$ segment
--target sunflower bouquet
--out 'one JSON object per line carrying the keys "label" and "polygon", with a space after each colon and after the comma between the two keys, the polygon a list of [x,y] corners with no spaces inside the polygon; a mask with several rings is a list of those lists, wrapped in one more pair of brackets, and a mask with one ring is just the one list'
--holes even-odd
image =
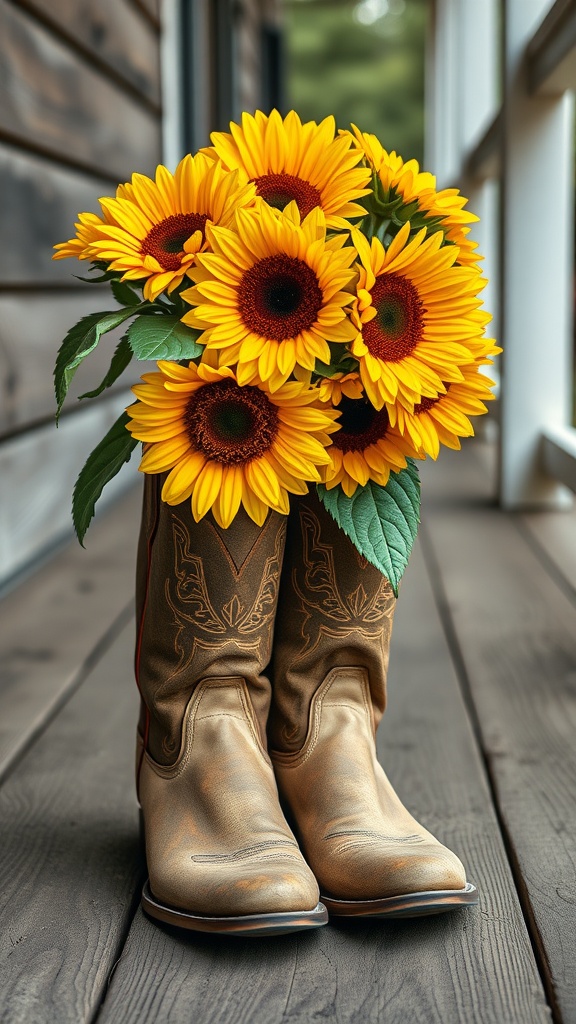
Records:
{"label": "sunflower bouquet", "polygon": [[89,457],[75,487],[72,516],[81,542],[102,489],[142,441],[141,472],[165,475],[161,499],[172,506],[189,499],[196,522],[210,512],[221,528],[228,528],[241,507],[260,526],[271,509],[287,515],[290,495],[305,494],[313,484],[322,503],[359,550],[397,588],[418,528],[420,495],[417,460],[437,457],[441,445],[459,449],[461,438],[474,434],[469,417],[485,412],[492,385],[483,368],[499,350],[483,333],[490,319],[478,297],[486,284],[469,231],[473,217],[457,189],[437,191],[434,177],[383,148],[375,136],[357,130],[337,132],[333,118],[303,124],[296,113],[257,113],[211,137],[212,146],[184,157],[173,174],[160,165],[154,180],[137,173],[110,198],[100,199],[101,215],[81,213],[73,239],[56,246],[55,260],[72,256],[90,263],[89,281],[110,283],[118,309],[87,315],[69,331],[56,357],[55,386],[59,412],[76,369],[108,332],[129,321],[101,385],[81,398],[97,397],[120,377],[132,359],[158,362],[132,389],[136,398]]}

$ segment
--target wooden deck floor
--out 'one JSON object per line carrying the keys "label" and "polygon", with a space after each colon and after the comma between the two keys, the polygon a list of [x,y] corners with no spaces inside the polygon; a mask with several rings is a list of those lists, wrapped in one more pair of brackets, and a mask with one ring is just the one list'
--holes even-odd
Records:
{"label": "wooden deck floor", "polygon": [[305,1024],[319,1020],[341,1024],[576,1024],[576,517],[572,512],[509,516],[496,509],[491,496],[488,449],[473,441],[460,456],[449,452],[424,474],[425,503],[420,537],[402,587],[393,641],[388,709],[379,739],[382,760],[409,809],[462,857],[482,896],[479,908],[442,917],[400,922],[331,924],[317,933],[266,940],[224,940],[188,935],[150,923],[137,904],[143,875],[132,774],[136,694],[132,676],[132,583],[139,496],[131,493],[102,518],[89,535],[87,553],[72,545],[6,598],[0,608],[0,1019],[3,1024],[165,1024]]}

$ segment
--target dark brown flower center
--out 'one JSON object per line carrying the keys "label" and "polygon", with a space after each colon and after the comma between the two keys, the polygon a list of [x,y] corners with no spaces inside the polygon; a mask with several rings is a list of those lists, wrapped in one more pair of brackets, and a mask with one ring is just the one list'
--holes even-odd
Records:
{"label": "dark brown flower center", "polygon": [[207,214],[190,213],[172,215],[153,227],[141,244],[141,255],[152,255],[160,264],[164,270],[177,271],[180,267],[186,241],[197,231],[201,230],[203,241],[205,225],[208,218]]}
{"label": "dark brown flower center", "polygon": [[414,409],[414,413],[418,414],[429,411],[439,400],[440,396],[432,398],[428,397],[423,397],[419,403],[415,404]]}
{"label": "dark brown flower center", "polygon": [[304,261],[282,253],[259,260],[244,275],[238,291],[238,306],[243,323],[249,330],[262,337],[279,341],[296,337],[301,331],[312,327],[322,306],[323,296],[315,273]]}
{"label": "dark brown flower center", "polygon": [[361,452],[385,436],[389,423],[388,413],[385,409],[378,411],[365,399],[353,399],[343,396],[339,408],[342,414],[338,422],[341,428],[332,435],[333,444],[345,453],[350,451]]}
{"label": "dark brown flower center", "polygon": [[312,211],[316,206],[321,206],[321,193],[307,181],[289,174],[281,173],[279,174],[267,174],[254,179],[256,186],[257,192],[269,205],[282,210],[292,201],[296,201],[302,218]]}
{"label": "dark brown flower center", "polygon": [[234,381],[225,379],[204,386],[192,395],[188,403],[184,417],[189,437],[195,449],[203,453],[207,459],[229,465],[247,463],[268,451],[278,431],[278,409],[261,389],[249,385],[241,387]]}
{"label": "dark brown flower center", "polygon": [[364,325],[362,331],[363,340],[372,355],[387,362],[398,362],[411,354],[422,337],[424,306],[414,285],[404,277],[391,273],[380,276],[376,281],[371,293],[371,301],[377,312],[373,320]]}

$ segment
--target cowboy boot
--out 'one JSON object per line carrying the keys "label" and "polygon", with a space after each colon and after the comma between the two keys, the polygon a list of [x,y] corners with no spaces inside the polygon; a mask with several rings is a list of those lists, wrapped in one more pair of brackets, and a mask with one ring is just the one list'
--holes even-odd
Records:
{"label": "cowboy boot", "polygon": [[272,767],[266,751],[266,724],[270,701],[270,683],[262,672],[269,661],[287,519],[272,510],[261,529],[241,511],[227,531],[220,529],[210,515],[194,523],[189,500],[173,508],[160,500],[161,477],[147,475],[138,561],[136,676],[142,699],[137,756],[137,787],[143,818],[149,879],[144,888],[142,902],[147,913],[164,922],[198,930],[255,935],[314,928],[327,922],[326,909],[318,905],[318,886],[281,811]]}
{"label": "cowboy boot", "polygon": [[476,902],[476,889],[467,883],[462,862],[414,819],[398,798],[376,757],[375,732],[385,708],[387,667],[395,599],[388,580],[361,556],[315,496],[311,494],[292,503],[280,593],[272,669],[273,697],[268,727],[269,745],[279,790],[306,857],[320,884],[321,898],[331,914],[351,916],[418,916]]}

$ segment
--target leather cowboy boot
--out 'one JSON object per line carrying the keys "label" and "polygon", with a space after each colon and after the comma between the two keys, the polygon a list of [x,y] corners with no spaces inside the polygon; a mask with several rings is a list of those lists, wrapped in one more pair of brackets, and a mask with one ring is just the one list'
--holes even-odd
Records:
{"label": "leather cowboy boot", "polygon": [[143,816],[149,879],[144,888],[142,904],[150,915],[167,923],[206,931],[258,935],[316,927],[328,921],[314,878],[281,811],[272,767],[266,751],[266,724],[270,701],[270,683],[262,673],[269,660],[287,518],[272,511],[261,529],[241,511],[227,531],[220,529],[210,515],[195,524],[188,501],[172,508],[160,500],[162,477],[147,476],[138,562],[136,675],[142,698],[137,757],[137,788]]}
{"label": "leather cowboy boot", "polygon": [[359,554],[313,493],[292,503],[281,586],[273,658],[273,699],[269,723],[269,746],[279,788],[304,853],[319,882],[322,900],[331,914],[357,916],[411,916],[439,912],[477,901],[475,888],[467,883],[462,863],[413,818],[397,796],[376,757],[375,733],[386,704],[386,676],[395,599],[389,582]]}

